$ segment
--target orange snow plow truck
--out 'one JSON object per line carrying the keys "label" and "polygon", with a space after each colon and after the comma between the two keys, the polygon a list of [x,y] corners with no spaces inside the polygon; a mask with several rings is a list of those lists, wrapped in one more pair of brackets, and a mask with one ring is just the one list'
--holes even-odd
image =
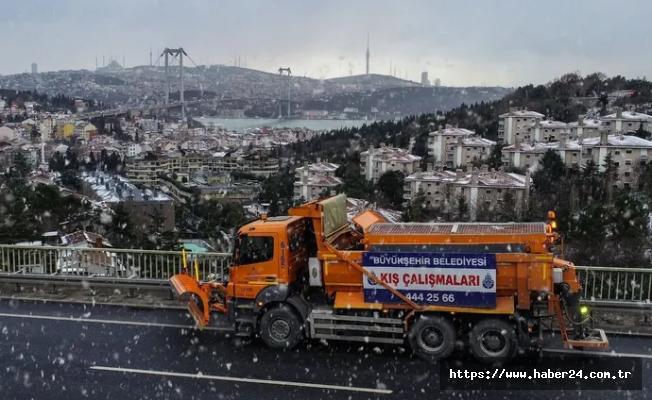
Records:
{"label": "orange snow plow truck", "polygon": [[564,344],[574,348],[607,349],[609,344],[604,331],[591,329],[587,307],[580,305],[581,288],[573,264],[554,257],[551,250],[558,240],[554,211],[544,223],[389,223],[372,210],[366,210],[348,222],[345,195],[338,195],[292,208],[286,216],[263,218],[239,228],[227,280],[223,282],[202,282],[189,271],[170,277],[171,286],[181,300],[188,301],[189,312],[201,329],[209,324],[213,313],[227,314],[237,336],[259,336],[267,346],[277,349],[292,349],[306,338],[392,344],[408,343],[415,354],[430,362],[448,357],[460,344],[480,361],[494,365],[507,363],[518,354],[541,355],[544,322],[556,321]]}

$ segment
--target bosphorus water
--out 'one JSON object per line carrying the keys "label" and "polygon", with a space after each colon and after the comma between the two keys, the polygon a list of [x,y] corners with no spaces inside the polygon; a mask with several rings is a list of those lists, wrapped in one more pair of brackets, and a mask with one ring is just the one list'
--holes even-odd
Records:
{"label": "bosphorus water", "polygon": [[340,120],[298,119],[267,119],[245,118],[241,119],[235,118],[215,118],[199,117],[201,118],[194,118],[205,126],[212,124],[216,126],[221,126],[228,130],[240,132],[246,130],[266,127],[277,128],[304,128],[312,130],[334,130],[349,127],[360,127],[365,124],[370,124],[375,121],[353,120]]}

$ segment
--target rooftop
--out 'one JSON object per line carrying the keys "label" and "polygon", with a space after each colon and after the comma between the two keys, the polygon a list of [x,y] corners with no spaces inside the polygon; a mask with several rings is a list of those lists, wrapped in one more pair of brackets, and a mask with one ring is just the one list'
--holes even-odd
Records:
{"label": "rooftop", "polygon": [[[607,146],[615,147],[636,148],[652,148],[652,141],[647,140],[631,135],[609,135]],[[544,153],[549,149],[560,149],[560,142],[537,142],[535,143],[520,143],[520,153]],[[577,140],[568,140],[564,142],[563,148],[567,150],[580,150],[586,147],[600,147],[601,138],[597,137],[583,138],[581,141]],[[516,152],[517,145],[513,144],[503,148],[501,152]]]}
{"label": "rooftop", "polygon": [[[585,127],[592,128],[598,128],[602,125],[602,121],[596,118],[585,118],[582,120],[584,128]],[[575,122],[568,123],[568,127],[573,128],[579,126],[579,121]]]}
{"label": "rooftop", "polygon": [[301,180],[295,182],[294,185],[297,186],[306,185],[313,186],[334,187],[342,184],[342,181],[336,177],[330,176],[313,176],[308,178],[305,182]]}
{"label": "rooftop", "polygon": [[164,201],[162,202],[172,201],[172,199],[160,191],[147,189],[140,190],[126,179],[118,175],[112,175],[97,171],[82,172],[81,178],[92,190],[101,202],[116,203],[123,201],[143,202],[144,201]]}
{"label": "rooftop", "polygon": [[113,247],[108,240],[101,235],[94,233],[80,230],[70,234],[60,237],[63,246],[68,246],[73,247],[83,245],[96,245],[100,239],[104,247]]}
{"label": "rooftop", "polygon": [[441,234],[450,235],[454,234],[463,235],[469,235],[500,234],[508,235],[529,234],[545,234],[545,223],[397,223],[376,223],[371,226],[369,232],[372,234],[397,235],[424,235]]}
{"label": "rooftop", "polygon": [[438,130],[429,133],[429,136],[441,135],[446,136],[471,136],[475,135],[475,131],[470,130],[462,128],[454,127],[447,125],[445,129],[440,126]]}
{"label": "rooftop", "polygon": [[616,113],[610,114],[602,117],[602,120],[612,120],[619,119],[627,120],[648,121],[652,121],[652,116],[642,113],[631,111],[622,111],[620,119],[618,117],[618,112]]}
{"label": "rooftop", "polygon": [[502,118],[509,117],[509,116],[514,117],[537,118],[544,118],[544,115],[540,113],[534,111],[526,110],[511,110],[507,113],[502,114],[498,117]]}
{"label": "rooftop", "polygon": [[497,143],[494,141],[485,138],[477,137],[468,137],[463,139],[462,140],[462,144],[466,146],[477,146],[488,147],[495,146]]}
{"label": "rooftop", "polygon": [[371,147],[368,151],[361,152],[361,156],[364,157],[368,155],[372,151],[373,156],[376,161],[383,161],[406,162],[410,162],[419,161],[423,158],[411,154],[408,150],[404,149],[391,147],[387,147],[382,144],[380,148],[375,148]]}
{"label": "rooftop", "polygon": [[[520,147],[520,152],[525,153],[545,153],[549,149],[559,149],[559,142],[537,142],[533,143],[521,142],[521,143],[505,146],[502,150],[502,152],[516,152],[518,147]],[[566,144],[567,148],[571,142],[567,142]]]}
{"label": "rooftop", "polygon": [[313,172],[335,172],[341,165],[332,163],[325,162],[319,162],[311,164],[305,165],[296,169],[296,171],[302,171],[306,170]]}
{"label": "rooftop", "polygon": [[362,199],[351,198],[347,197],[347,205],[346,203],[347,211],[347,217],[350,222],[358,215],[366,209],[372,209],[376,212],[382,217],[391,223],[398,223],[402,221],[402,213],[391,209],[377,208],[367,201]]}
{"label": "rooftop", "polygon": [[405,178],[406,182],[418,181],[435,182],[440,182],[454,185],[455,186],[468,186],[472,184],[473,178],[473,174],[477,172],[477,187],[484,187],[525,188],[527,180],[532,178],[518,174],[499,171],[477,171],[472,172],[452,171],[446,171],[429,171],[412,174]]}
{"label": "rooftop", "polygon": [[[643,139],[636,136],[626,135],[608,135],[608,142],[607,146],[635,148],[652,148],[652,141]],[[577,146],[578,148],[585,147],[597,147],[600,143],[600,138],[594,137],[596,138],[587,138],[583,139],[582,144],[578,144],[578,141],[567,142],[567,147],[572,144]]]}
{"label": "rooftop", "polygon": [[563,122],[559,121],[550,120],[546,119],[547,120],[538,120],[535,122],[528,125],[530,127],[534,127],[539,126],[543,128],[566,128],[567,124]]}

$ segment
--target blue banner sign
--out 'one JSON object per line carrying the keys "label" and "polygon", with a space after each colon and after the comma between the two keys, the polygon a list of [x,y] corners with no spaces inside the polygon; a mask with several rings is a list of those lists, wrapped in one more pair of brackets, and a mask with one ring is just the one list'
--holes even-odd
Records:
{"label": "blue banner sign", "polygon": [[[417,304],[466,307],[491,308],[496,307],[496,263],[495,254],[416,253],[378,252],[363,253],[363,267],[381,281],[392,287]],[[403,301],[372,279],[365,276],[363,285],[365,301],[373,303],[399,303]]]}

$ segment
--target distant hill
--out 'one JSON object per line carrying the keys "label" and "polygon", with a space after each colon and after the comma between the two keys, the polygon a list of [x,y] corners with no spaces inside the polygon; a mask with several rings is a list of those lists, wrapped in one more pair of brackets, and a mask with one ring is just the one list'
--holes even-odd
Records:
{"label": "distant hill", "polygon": [[358,75],[326,79],[325,82],[330,84],[347,85],[369,86],[373,86],[377,88],[386,87],[415,87],[422,86],[418,83],[387,75],[373,74],[368,75],[364,74],[362,75]]}
{"label": "distant hill", "polygon": [[329,111],[340,111],[347,107],[356,107],[362,112],[368,113],[373,108],[386,112],[397,113],[402,116],[411,115],[417,115],[425,113],[433,113],[437,111],[447,111],[464,103],[468,104],[495,101],[511,93],[512,89],[497,87],[424,87],[420,85],[412,87],[395,87],[359,93],[350,93],[333,96],[326,101],[314,100],[305,101],[304,109],[325,109]]}
{"label": "distant hill", "polygon": [[[300,107],[295,109],[316,109],[340,112],[347,107],[357,108],[364,113],[370,113],[375,106],[380,112],[405,115],[447,110],[460,104],[493,100],[503,97],[511,89],[499,88],[466,88],[424,87],[417,83],[386,75],[372,74],[343,77],[322,80],[298,76],[291,76],[291,92],[292,100],[299,102]],[[143,66],[128,68],[113,65],[96,71],[85,70],[48,72],[33,75],[28,73],[0,76],[0,89],[28,90],[53,96],[61,94],[74,98],[91,99],[101,101],[108,106],[134,107],[164,101],[165,79],[164,66]],[[188,67],[184,69],[185,99],[217,97],[223,98],[258,99],[254,112],[260,116],[271,116],[279,109],[274,100],[287,98],[288,86],[287,78],[276,73],[223,65]],[[171,93],[179,92],[178,69],[172,66]]]}

